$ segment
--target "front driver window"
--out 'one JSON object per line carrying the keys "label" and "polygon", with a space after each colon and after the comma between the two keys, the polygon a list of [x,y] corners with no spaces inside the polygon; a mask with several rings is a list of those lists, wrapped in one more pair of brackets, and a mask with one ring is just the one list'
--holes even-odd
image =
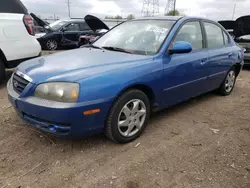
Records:
{"label": "front driver window", "polygon": [[200,23],[197,21],[192,21],[194,22],[189,22],[183,25],[181,29],[179,31],[174,41],[174,43],[179,42],[177,41],[182,41],[189,42],[192,46],[193,50],[203,49],[202,37],[202,33]]}

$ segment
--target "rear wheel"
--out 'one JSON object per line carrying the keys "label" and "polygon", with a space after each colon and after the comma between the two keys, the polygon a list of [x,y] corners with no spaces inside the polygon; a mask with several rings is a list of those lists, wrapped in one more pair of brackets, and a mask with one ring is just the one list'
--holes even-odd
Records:
{"label": "rear wheel", "polygon": [[3,61],[0,57],[0,83],[2,83],[4,81],[5,77],[5,66]]}
{"label": "rear wheel", "polygon": [[226,77],[225,79],[221,85],[218,91],[220,92],[218,93],[224,96],[230,95],[234,88],[236,80],[236,71],[234,67],[232,67],[228,72]]}
{"label": "rear wheel", "polygon": [[116,142],[121,143],[127,143],[135,139],[140,136],[144,129],[148,120],[150,113],[150,105],[148,97],[142,91],[138,90],[130,90],[125,93],[119,97],[111,109],[107,121],[105,129],[105,133],[108,138]]}

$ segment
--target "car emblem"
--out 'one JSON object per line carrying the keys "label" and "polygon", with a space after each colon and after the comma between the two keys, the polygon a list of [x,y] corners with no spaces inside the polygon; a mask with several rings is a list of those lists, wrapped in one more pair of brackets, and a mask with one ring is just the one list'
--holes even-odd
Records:
{"label": "car emblem", "polygon": [[17,88],[19,84],[18,83],[17,81],[13,81],[13,84],[15,88]]}

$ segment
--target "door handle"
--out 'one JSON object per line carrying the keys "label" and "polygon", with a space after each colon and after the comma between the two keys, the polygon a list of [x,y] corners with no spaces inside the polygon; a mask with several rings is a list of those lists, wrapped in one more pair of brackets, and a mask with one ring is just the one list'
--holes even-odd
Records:
{"label": "door handle", "polygon": [[228,57],[232,57],[233,55],[233,53],[229,53],[228,56]]}
{"label": "door handle", "polygon": [[209,59],[205,58],[203,59],[202,59],[200,64],[203,65],[207,62],[207,60]]}

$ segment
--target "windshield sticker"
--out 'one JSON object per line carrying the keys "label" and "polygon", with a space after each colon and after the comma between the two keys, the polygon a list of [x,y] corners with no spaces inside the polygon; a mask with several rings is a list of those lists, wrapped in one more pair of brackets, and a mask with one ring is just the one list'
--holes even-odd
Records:
{"label": "windshield sticker", "polygon": [[153,27],[149,28],[148,27],[147,31],[152,31],[158,33],[164,33],[168,32],[168,29],[166,28],[160,28],[156,27],[158,28],[151,28]]}

